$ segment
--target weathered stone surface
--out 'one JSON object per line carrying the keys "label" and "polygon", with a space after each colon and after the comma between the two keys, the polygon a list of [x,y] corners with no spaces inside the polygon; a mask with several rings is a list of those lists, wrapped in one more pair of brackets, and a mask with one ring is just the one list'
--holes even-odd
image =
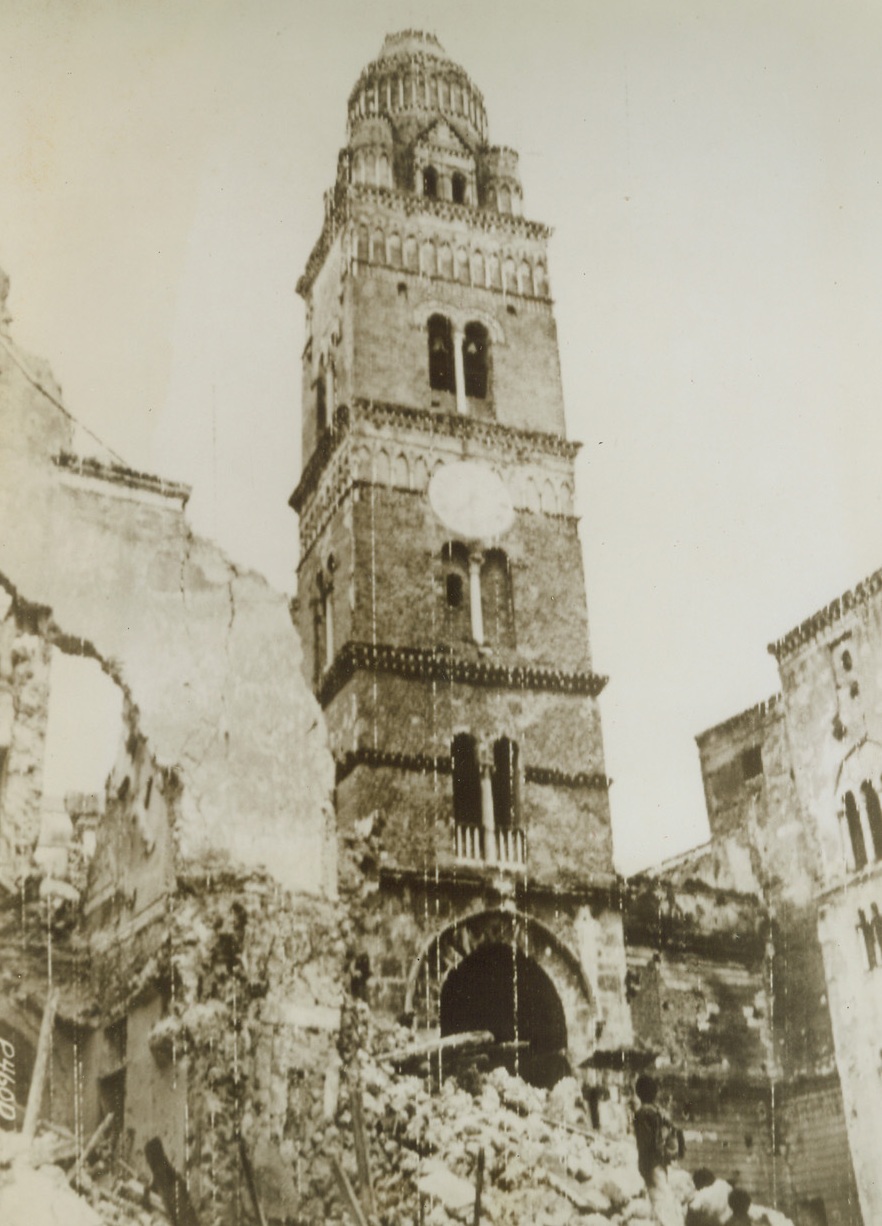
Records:
{"label": "weathered stone surface", "polygon": [[[52,400],[58,393],[45,366],[13,349],[15,360],[4,350],[0,359],[0,521],[9,528],[0,535],[0,576],[31,607],[43,606],[51,616],[51,638],[70,650],[96,655],[137,707],[138,728],[159,764],[178,773],[182,788],[175,829],[177,853],[183,860],[208,855],[242,865],[266,866],[288,888],[330,892],[335,880],[329,809],[333,770],[318,709],[302,680],[300,647],[284,598],[256,574],[236,568],[215,546],[191,533],[182,508],[185,490],[117,468],[55,462],[72,448],[72,424]],[[21,702],[38,682],[25,641],[19,641],[13,686]],[[26,725],[19,718],[14,729],[12,759]],[[44,705],[44,696],[34,693],[27,707]]]}

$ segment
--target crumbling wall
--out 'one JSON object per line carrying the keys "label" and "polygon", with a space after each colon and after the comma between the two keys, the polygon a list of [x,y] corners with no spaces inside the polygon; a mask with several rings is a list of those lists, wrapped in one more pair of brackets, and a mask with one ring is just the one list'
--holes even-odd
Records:
{"label": "crumbling wall", "polygon": [[30,610],[30,616],[16,616],[11,593],[0,585],[0,752],[0,881],[7,889],[13,887],[27,866],[40,830],[43,768],[47,722],[51,645],[39,632],[39,613]]}
{"label": "crumbling wall", "polygon": [[141,730],[161,766],[179,770],[183,787],[175,831],[177,851],[183,861],[208,854],[240,864],[267,866],[287,888],[332,892],[334,876],[331,807],[333,768],[319,711],[302,680],[300,648],[285,598],[257,575],[237,568],[211,543],[193,535],[182,512],[187,490],[116,466],[68,460],[73,435],[48,371],[3,337],[0,360],[0,521],[13,528],[0,536],[0,571],[30,604],[48,608],[70,647],[93,651],[136,702]]}
{"label": "crumbling wall", "polygon": [[[334,772],[319,708],[302,679],[300,646],[284,595],[229,562],[213,544],[192,535],[183,514],[188,490],[113,463],[72,457],[74,430],[48,370],[0,335],[0,522],[14,529],[0,534],[0,584],[10,598],[0,613],[0,743],[6,750],[0,782],[0,850],[7,881],[21,883],[21,895],[3,897],[2,920],[14,933],[29,975],[0,1021],[32,1041],[50,982],[61,988],[53,1067],[43,1111],[85,1134],[112,1109],[117,1153],[146,1178],[144,1143],[159,1134],[173,1164],[190,1179],[203,1225],[245,1220],[241,1136],[268,1204],[283,1199],[278,1217],[306,1215],[315,1180],[331,1179],[321,1161],[322,1121],[336,1109],[336,1044],[340,1024],[341,916],[336,904],[336,857],[331,800]],[[92,656],[123,691],[123,727],[101,815],[90,812],[75,823],[81,843],[64,880],[38,888],[32,856],[38,833],[50,649]]]}
{"label": "crumbling wall", "polygon": [[[202,1224],[248,1221],[247,1191],[238,1146],[242,1137],[269,1217],[321,1224],[333,1183],[325,1142],[337,1105],[339,1066],[337,1046],[343,1000],[339,981],[344,949],[344,927],[339,905],[325,899],[289,896],[266,874],[211,873],[183,881],[160,968],[168,987],[164,1016],[156,1021],[149,1035],[150,1058],[162,1069],[179,1068],[189,1087],[186,1151],[180,1158]],[[142,1144],[135,1146],[137,1169],[147,1176]]]}

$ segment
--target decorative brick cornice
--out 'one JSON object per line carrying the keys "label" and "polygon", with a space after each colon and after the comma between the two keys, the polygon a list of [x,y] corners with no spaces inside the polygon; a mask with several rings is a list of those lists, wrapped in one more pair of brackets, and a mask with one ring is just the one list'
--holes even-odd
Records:
{"label": "decorative brick cornice", "polygon": [[551,768],[526,765],[524,769],[525,782],[545,785],[575,788],[586,788],[607,791],[611,785],[612,780],[604,774],[598,773],[580,772],[570,773]]}
{"label": "decorative brick cornice", "polygon": [[336,779],[337,785],[359,766],[366,765],[375,768],[390,768],[420,774],[452,774],[452,762],[449,755],[437,756],[422,754],[408,754],[384,751],[368,747],[362,747],[356,750],[345,753],[336,763]]}
{"label": "decorative brick cornice", "polygon": [[92,457],[82,457],[63,452],[54,457],[53,462],[61,470],[87,478],[92,478],[177,500],[185,507],[191,493],[191,486],[184,484],[170,481],[152,474],[137,471],[118,464],[106,464]]}
{"label": "decorative brick cornice", "polygon": [[315,490],[322,473],[355,424],[362,420],[377,428],[389,427],[419,431],[431,436],[440,436],[482,443],[489,448],[505,452],[516,458],[527,458],[537,452],[573,460],[582,445],[557,434],[514,427],[461,414],[445,413],[392,403],[355,398],[351,406],[341,405],[335,412],[332,426],[322,434],[289,501],[289,505],[300,515],[307,500]]}
{"label": "decorative brick cornice", "polygon": [[[449,755],[435,756],[423,754],[408,754],[385,751],[368,747],[362,747],[353,751],[349,751],[336,761],[336,783],[340,783],[358,766],[365,765],[375,768],[389,768],[426,775],[433,774],[448,775],[452,773],[452,761]],[[554,769],[525,765],[524,770],[525,782],[546,785],[576,788],[583,787],[607,791],[612,781],[604,775],[580,772],[570,773]]]}
{"label": "decorative brick cornice", "polygon": [[353,402],[355,420],[365,420],[378,427],[391,426],[421,430],[427,433],[482,442],[489,446],[509,451],[530,453],[538,451],[573,460],[581,448],[581,444],[554,433],[526,429],[457,413],[444,413],[392,403],[355,398]]}
{"label": "decorative brick cornice", "polygon": [[319,690],[319,699],[324,707],[358,671],[387,673],[404,677],[459,683],[489,688],[548,691],[597,697],[609,678],[584,670],[567,670],[541,666],[509,665],[487,660],[473,660],[457,656],[447,649],[428,649],[351,641],[343,646],[331,667],[325,674]]}
{"label": "decorative brick cornice", "polygon": [[836,599],[778,640],[766,648],[779,664],[801,648],[831,628],[852,610],[865,604],[882,590],[882,568]]}
{"label": "decorative brick cornice", "polygon": [[447,222],[467,222],[471,228],[494,234],[502,233],[522,239],[546,240],[552,236],[553,231],[549,226],[517,215],[453,202],[449,200],[417,195],[411,192],[364,184],[349,184],[348,189],[348,203],[363,200],[385,206],[398,213],[407,216],[431,216]]}
{"label": "decorative brick cornice", "polygon": [[782,694],[777,693],[751,707],[697,734],[695,740],[699,746],[714,735],[732,733],[752,730],[770,718],[781,715]]}
{"label": "decorative brick cornice", "polygon": [[522,240],[546,241],[553,232],[547,225],[510,214],[506,214],[441,199],[435,199],[389,188],[339,182],[327,195],[327,214],[322,230],[307,260],[306,266],[296,285],[296,291],[303,297],[307,296],[334,240],[347,223],[355,217],[358,204],[365,203],[381,206],[405,217],[417,216],[432,217],[443,222],[465,222],[474,231]]}

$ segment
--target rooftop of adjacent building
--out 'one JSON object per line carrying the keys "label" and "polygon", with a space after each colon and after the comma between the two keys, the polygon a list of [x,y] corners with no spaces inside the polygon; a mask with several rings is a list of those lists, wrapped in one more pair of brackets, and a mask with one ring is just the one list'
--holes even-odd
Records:
{"label": "rooftop of adjacent building", "polygon": [[849,611],[865,604],[882,590],[882,567],[832,601],[774,642],[769,644],[767,649],[779,664],[793,654],[806,643],[810,642],[841,620]]}

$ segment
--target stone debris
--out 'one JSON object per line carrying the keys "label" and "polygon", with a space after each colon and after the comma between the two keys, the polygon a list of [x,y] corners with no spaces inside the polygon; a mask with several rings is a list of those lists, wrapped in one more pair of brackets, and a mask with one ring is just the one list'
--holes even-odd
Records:
{"label": "stone debris", "polygon": [[74,1170],[76,1148],[56,1125],[42,1129],[31,1144],[19,1132],[0,1132],[0,1221],[5,1226],[168,1226],[168,1218],[155,1202],[147,1187],[136,1179],[114,1177],[104,1154],[99,1150],[92,1172]]}

